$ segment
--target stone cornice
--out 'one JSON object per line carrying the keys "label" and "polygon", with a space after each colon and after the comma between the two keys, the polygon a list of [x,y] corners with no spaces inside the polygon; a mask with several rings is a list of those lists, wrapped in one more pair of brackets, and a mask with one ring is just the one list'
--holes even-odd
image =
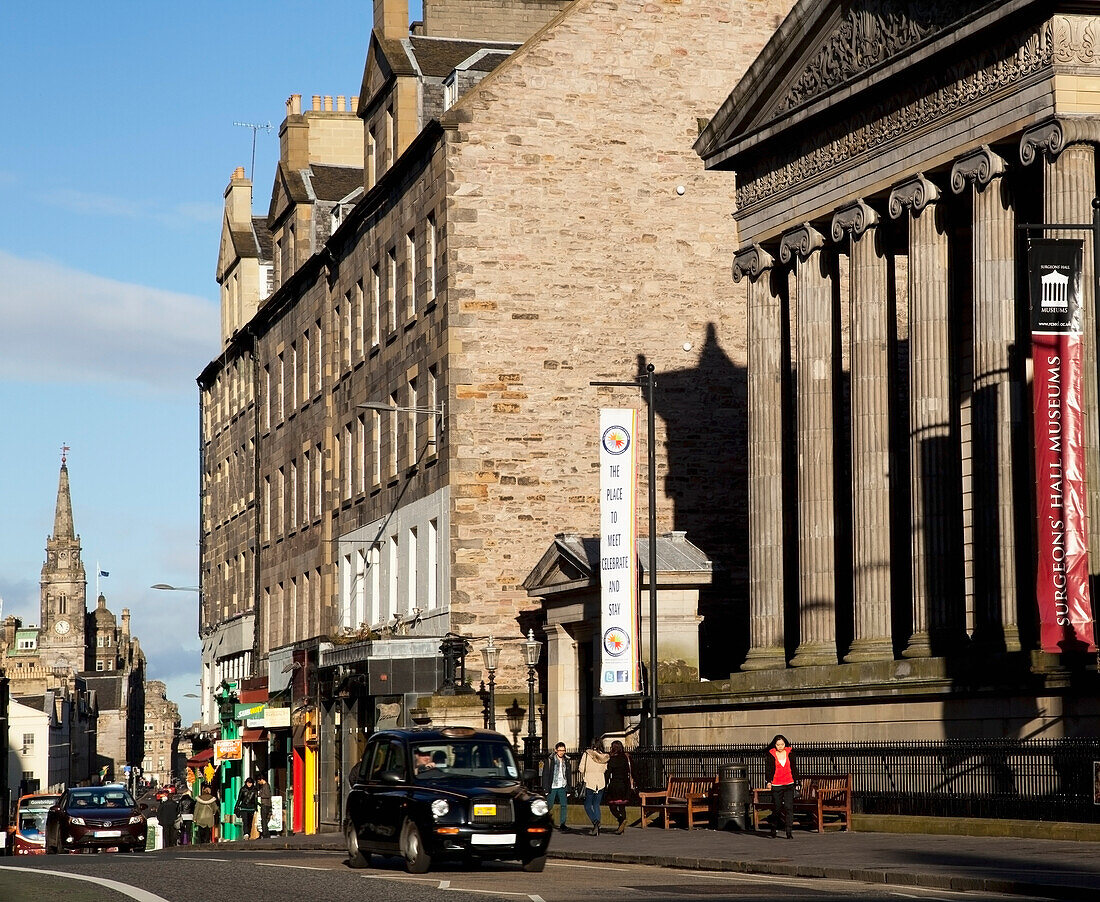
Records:
{"label": "stone cornice", "polygon": [[800,260],[805,261],[814,252],[821,249],[824,245],[824,238],[821,233],[814,228],[808,223],[804,223],[799,226],[783,234],[780,242],[779,253],[782,263],[791,263],[795,256]]}
{"label": "stone cornice", "polygon": [[848,233],[854,238],[859,238],[869,229],[878,225],[880,219],[878,214],[862,199],[857,199],[851,203],[840,207],[833,216],[831,227],[831,235],[834,242],[840,242]]}
{"label": "stone cornice", "polygon": [[914,214],[918,213],[928,205],[937,202],[941,196],[940,189],[921,172],[912,178],[896,185],[890,193],[888,205],[889,216],[893,219],[899,219],[907,208]]}
{"label": "stone cornice", "polygon": [[1066,146],[1077,143],[1100,143],[1100,119],[1089,117],[1052,119],[1026,130],[1021,137],[1019,155],[1023,165],[1029,165],[1037,159],[1041,153],[1053,158],[1057,157]]}
{"label": "stone cornice", "polygon": [[774,259],[760,244],[751,244],[737,251],[732,264],[732,277],[735,282],[739,282],[746,275],[754,282],[766,271],[774,265]]}
{"label": "stone cornice", "polygon": [[994,179],[1003,175],[1006,170],[1006,163],[1004,159],[991,151],[987,144],[959,158],[952,167],[950,181],[953,192],[960,195],[971,182],[976,187],[985,187]]}

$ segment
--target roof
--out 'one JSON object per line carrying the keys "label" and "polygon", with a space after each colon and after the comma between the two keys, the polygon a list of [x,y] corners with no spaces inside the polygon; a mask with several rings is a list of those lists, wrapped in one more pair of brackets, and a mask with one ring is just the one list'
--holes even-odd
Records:
{"label": "roof", "polygon": [[[445,78],[457,68],[473,68],[479,71],[490,71],[522,45],[517,43],[477,41],[421,36],[409,36],[408,42],[417,67],[423,76],[431,78]],[[463,66],[472,56],[478,58]]]}
{"label": "roof", "polygon": [[118,710],[124,707],[123,693],[124,689],[123,671],[116,671],[110,674],[97,672],[88,674],[84,676],[89,689],[96,691],[100,711]]}
{"label": "roof", "polygon": [[[584,537],[573,534],[560,534],[522,584],[530,596],[538,596],[594,587],[599,584],[600,562],[600,541],[598,537]],[[686,538],[686,533],[675,531],[657,538],[657,559],[658,583],[680,583],[711,584],[713,564],[702,551]],[[643,581],[648,581],[650,544],[648,537],[639,537],[637,541],[637,558],[643,574]]]}
{"label": "roof", "polygon": [[364,188],[363,169],[358,167],[339,166],[315,163],[310,166],[310,183],[316,200],[341,201],[357,190]]}

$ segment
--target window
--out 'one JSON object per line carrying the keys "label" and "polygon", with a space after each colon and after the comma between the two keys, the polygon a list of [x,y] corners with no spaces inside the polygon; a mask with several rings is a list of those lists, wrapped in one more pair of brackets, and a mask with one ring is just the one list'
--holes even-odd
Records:
{"label": "window", "polygon": [[289,502],[290,524],[290,529],[296,529],[298,524],[298,481],[297,460],[292,460],[290,464],[290,497]]}
{"label": "window", "polygon": [[355,473],[356,481],[356,491],[360,494],[365,493],[366,469],[366,419],[364,414],[359,414],[357,421],[357,449]]}
{"label": "window", "polygon": [[321,515],[322,505],[322,461],[321,446],[319,442],[314,449],[314,517],[318,519]]}
{"label": "window", "polygon": [[283,354],[281,352],[278,356],[278,370],[277,377],[278,381],[277,394],[277,404],[278,422],[283,422],[285,418],[285,362]]}
{"label": "window", "polygon": [[333,440],[332,467],[332,486],[334,491],[334,495],[338,505],[341,494],[341,481],[342,475],[340,471],[342,462],[341,452],[342,452],[340,432],[338,428],[334,430]]}
{"label": "window", "polygon": [[276,492],[277,514],[276,535],[281,537],[285,533],[286,515],[286,473],[284,468],[280,467],[277,472]]}
{"label": "window", "polygon": [[96,670],[100,672],[105,671],[104,661],[100,660],[96,660]]}
{"label": "window", "polygon": [[321,323],[319,320],[314,323],[314,359],[315,363],[314,380],[314,391],[316,392],[321,390],[323,384],[322,379],[322,369],[323,351],[322,340]]}
{"label": "window", "polygon": [[[390,465],[389,472],[391,476],[396,476],[398,471],[399,461],[399,441],[398,443],[400,417],[396,414],[389,417],[389,426],[391,439],[389,448],[390,458]],[[397,395],[395,393],[390,395],[390,403],[394,408],[399,406]]]}
{"label": "window", "polygon": [[270,540],[271,536],[272,511],[271,500],[271,483],[270,476],[264,476],[264,496],[263,500],[264,510],[264,540]]}
{"label": "window", "polygon": [[366,352],[366,331],[363,280],[359,279],[355,287],[355,321],[357,326],[356,333],[356,351],[357,359],[361,360]]}
{"label": "window", "polygon": [[437,589],[438,573],[437,540],[438,524],[436,519],[430,519],[428,523],[427,548],[427,567],[426,580],[427,610],[434,610],[438,605]]}
{"label": "window", "polygon": [[341,342],[341,348],[340,352],[342,363],[345,369],[350,368],[352,361],[352,342],[353,338],[352,325],[352,293],[350,289],[345,294],[340,309],[340,317],[339,322]]}
{"label": "window", "polygon": [[392,247],[387,253],[387,277],[388,281],[387,290],[389,325],[389,332],[397,330],[397,312],[396,289],[397,275],[396,252]]}
{"label": "window", "polygon": [[344,495],[345,499],[350,499],[352,495],[353,485],[353,465],[354,455],[352,426],[349,424],[344,427],[344,471],[343,475]]}
{"label": "window", "polygon": [[427,289],[429,302],[435,301],[438,292],[436,260],[437,246],[436,220],[434,214],[429,214],[427,218],[427,224],[425,258],[427,269]]}
{"label": "window", "polygon": [[292,343],[290,351],[291,357],[291,372],[292,376],[291,387],[291,395],[290,402],[292,411],[296,409],[298,405],[298,390],[299,384],[298,359],[296,343]]}
{"label": "window", "polygon": [[21,650],[32,650],[36,648],[36,641],[32,638],[21,638],[18,643],[18,648]]}
{"label": "window", "polygon": [[378,270],[378,263],[371,267],[371,346],[378,346],[378,333],[382,328],[382,277]]}
{"label": "window", "polygon": [[427,405],[433,412],[428,420],[427,431],[427,439],[431,446],[429,453],[438,454],[438,437],[437,432],[440,418],[434,412],[440,409],[438,394],[438,374],[436,365],[428,367],[428,392]]}
{"label": "window", "polygon": [[32,733],[24,733],[22,737],[22,745],[25,753],[33,748],[35,740],[35,735]]}
{"label": "window", "polygon": [[413,527],[409,529],[406,548],[408,569],[406,578],[407,602],[406,612],[410,613],[417,607],[416,602],[417,586],[416,582],[417,564],[417,529]]}
{"label": "window", "polygon": [[398,156],[398,141],[393,106],[387,108],[385,116],[386,132],[389,142],[390,157],[388,161],[388,166],[393,166]]}
{"label": "window", "polygon": [[264,373],[265,395],[265,429],[270,430],[272,418],[272,406],[273,402],[271,372],[270,367],[265,366],[263,371]]}
{"label": "window", "polygon": [[367,136],[366,157],[367,179],[367,184],[368,190],[376,184],[377,172],[377,164],[378,144],[376,128],[373,125],[369,130]]}
{"label": "window", "polygon": [[408,386],[409,410],[408,425],[408,455],[411,463],[415,463],[418,458],[418,425],[421,414],[417,412],[418,400],[418,379],[414,377],[409,380]]}
{"label": "window", "polygon": [[303,461],[302,486],[302,513],[303,525],[307,525],[311,516],[311,458],[309,450],[304,452]]}
{"label": "window", "polygon": [[388,572],[389,580],[387,600],[387,609],[384,613],[388,620],[391,614],[396,614],[398,609],[398,579],[399,557],[398,539],[397,535],[392,535],[388,544]]}
{"label": "window", "polygon": [[303,382],[302,387],[302,392],[303,402],[307,401],[311,396],[310,379],[311,353],[311,340],[308,328],[303,335],[303,350],[302,373]]}
{"label": "window", "polygon": [[373,410],[371,419],[372,459],[372,485],[378,486],[381,481],[381,413]]}
{"label": "window", "polygon": [[411,320],[415,316],[417,307],[416,302],[416,262],[415,231],[410,231],[406,236],[406,284],[405,288],[407,309],[406,318]]}

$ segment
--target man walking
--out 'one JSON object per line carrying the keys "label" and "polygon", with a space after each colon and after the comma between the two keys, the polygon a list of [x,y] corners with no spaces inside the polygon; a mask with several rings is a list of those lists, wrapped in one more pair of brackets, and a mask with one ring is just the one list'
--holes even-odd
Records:
{"label": "man walking", "polygon": [[272,790],[265,776],[261,775],[257,779],[257,796],[260,816],[259,833],[260,838],[269,838],[271,834],[269,826],[272,813]]}
{"label": "man walking", "polygon": [[162,829],[164,848],[174,847],[177,843],[177,821],[179,817],[179,806],[172,794],[166,794],[157,807],[157,817]]}
{"label": "man walking", "polygon": [[558,742],[555,746],[554,751],[544,766],[542,782],[548,805],[551,809],[556,801],[559,807],[559,832],[570,832],[567,824],[568,792],[568,785],[571,768],[570,763],[566,756],[566,745],[562,742]]}
{"label": "man walking", "polygon": [[234,813],[240,820],[242,825],[242,840],[250,839],[257,803],[257,793],[253,777],[248,777],[238,792]]}

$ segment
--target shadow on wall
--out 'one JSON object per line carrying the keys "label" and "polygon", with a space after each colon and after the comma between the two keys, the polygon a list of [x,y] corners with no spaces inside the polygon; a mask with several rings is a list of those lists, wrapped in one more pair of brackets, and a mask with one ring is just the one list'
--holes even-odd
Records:
{"label": "shadow on wall", "polygon": [[[748,648],[748,502],[747,369],[733,362],[721,347],[714,323],[710,323],[694,368],[658,371],[655,395],[656,415],[665,423],[666,453],[657,448],[658,485],[673,502],[673,530],[681,531],[714,562],[714,587],[700,597],[700,675],[707,679],[726,678],[743,660]],[[637,375],[644,377],[648,360],[639,354]],[[643,459],[639,471],[643,480],[649,477]],[[639,487],[639,497],[644,500],[646,488]]]}

